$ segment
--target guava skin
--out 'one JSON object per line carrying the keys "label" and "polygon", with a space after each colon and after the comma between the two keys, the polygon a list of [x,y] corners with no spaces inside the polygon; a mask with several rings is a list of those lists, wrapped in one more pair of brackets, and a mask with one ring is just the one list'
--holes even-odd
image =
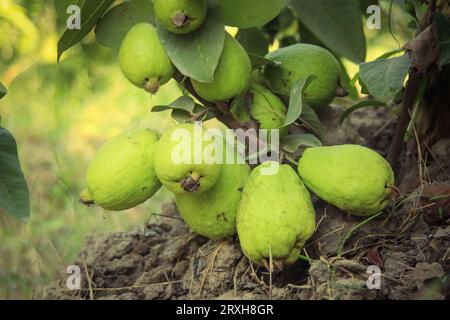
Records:
{"label": "guava skin", "polygon": [[263,175],[260,170],[271,163],[267,162],[253,170],[248,179],[243,191],[242,198],[237,213],[237,230],[243,252],[249,260],[259,265],[266,265],[271,254],[273,261],[286,265],[295,263],[298,259],[300,250],[315,231],[315,213],[309,193],[294,170],[289,165],[280,165],[278,173],[274,175]]}
{"label": "guava skin", "polygon": [[119,52],[119,59],[121,70],[129,81],[139,88],[143,88],[151,94],[156,94],[160,86],[168,82],[173,77],[175,70],[166,52],[161,43],[155,27],[147,23],[139,23],[130,30],[122,42]]}
{"label": "guava skin", "polygon": [[317,111],[321,110],[329,105],[335,97],[341,74],[341,68],[339,63],[335,57],[327,50],[318,46],[307,44],[297,44],[288,47],[282,48],[267,54],[267,58],[281,63],[281,66],[267,66],[264,73],[265,77],[271,81],[272,88],[277,92],[288,96],[293,86],[299,79],[312,75],[316,76],[305,90],[304,97],[307,103]]}
{"label": "guava skin", "polygon": [[222,169],[222,173],[217,182],[213,188],[198,195],[175,194],[175,198],[180,214],[188,226],[195,232],[205,237],[215,240],[223,239],[231,237],[236,233],[236,211],[242,196],[242,190],[250,173],[250,167],[245,164],[225,164]]}
{"label": "guava skin", "polygon": [[224,102],[244,93],[249,87],[251,76],[251,61],[244,48],[230,35],[226,33],[223,51],[214,75],[214,80],[210,83],[204,83],[191,79],[191,82],[195,90],[200,97],[210,102]]}
{"label": "guava skin", "polygon": [[154,157],[158,136],[150,130],[142,129],[137,129],[128,131],[109,141],[99,150],[90,164],[87,173],[87,178],[88,194],[97,205],[105,209],[113,211],[119,211],[128,209],[136,206],[144,202],[154,195],[160,189],[161,184],[157,178],[154,167]]}
{"label": "guava skin", "polygon": [[305,184],[311,192],[315,193],[318,197],[342,210],[358,216],[368,217],[381,211],[389,204],[389,198],[395,183],[394,173],[388,162],[376,152],[368,148],[357,145],[342,145],[329,147],[313,147],[305,150],[299,162],[298,171]]}
{"label": "guava skin", "polygon": [[[179,124],[168,129],[162,136],[158,142],[156,150],[155,161],[155,167],[156,173],[163,185],[171,191],[177,194],[199,194],[212,188],[220,177],[222,168],[222,161],[219,163],[206,163],[204,158],[205,150],[215,149],[215,143],[214,139],[209,140],[204,137],[205,129],[200,126],[192,124]],[[194,143],[195,137],[195,130],[199,130],[200,137],[197,143]],[[186,139],[174,136],[171,135],[181,134],[186,135]],[[202,148],[197,147],[201,140]],[[211,152],[214,156],[215,151]],[[195,161],[196,159],[201,161]]]}
{"label": "guava skin", "polygon": [[195,31],[202,25],[205,20],[207,12],[207,0],[153,0],[154,5],[155,15],[162,26],[170,32],[178,34],[186,34]]}

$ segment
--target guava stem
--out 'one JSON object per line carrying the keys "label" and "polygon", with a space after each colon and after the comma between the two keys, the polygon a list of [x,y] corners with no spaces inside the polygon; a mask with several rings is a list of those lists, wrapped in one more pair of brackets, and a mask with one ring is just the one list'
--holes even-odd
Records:
{"label": "guava stem", "polygon": [[184,190],[190,193],[192,193],[198,190],[200,186],[200,174],[196,172],[192,172],[189,176],[185,178],[181,181],[181,185]]}
{"label": "guava stem", "polygon": [[145,91],[146,91],[153,95],[157,93],[160,87],[160,82],[158,78],[152,77],[154,78],[147,79],[145,80],[144,87]]}
{"label": "guava stem", "polygon": [[83,205],[90,206],[94,206],[95,204],[95,199],[94,201],[92,194],[88,191],[90,190],[86,189],[81,192],[79,200]]}
{"label": "guava stem", "polygon": [[181,28],[186,26],[190,23],[191,19],[191,18],[185,14],[181,11],[175,13],[171,20],[172,20],[172,23],[176,26],[174,27]]}

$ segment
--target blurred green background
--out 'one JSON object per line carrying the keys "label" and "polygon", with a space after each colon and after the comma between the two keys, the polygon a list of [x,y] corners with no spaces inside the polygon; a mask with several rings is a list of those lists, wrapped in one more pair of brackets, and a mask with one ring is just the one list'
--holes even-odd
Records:
{"label": "blurred green background", "polygon": [[[34,290],[49,282],[56,274],[65,272],[66,268],[75,258],[87,235],[106,232],[129,230],[148,221],[153,213],[161,212],[161,204],[170,200],[172,196],[166,191],[162,190],[151,200],[137,208],[120,213],[106,212],[99,208],[86,208],[78,203],[79,192],[85,187],[84,176],[88,164],[95,152],[105,141],[127,129],[135,127],[146,127],[161,132],[173,122],[167,113],[150,113],[152,106],[171,102],[181,93],[174,82],[164,86],[157,96],[152,96],[132,86],[121,74],[115,53],[96,44],[93,35],[88,36],[82,43],[65,54],[60,64],[56,64],[56,47],[63,23],[56,18],[54,2],[49,0],[0,0],[0,80],[9,90],[8,95],[0,101],[0,114],[2,118],[2,125],[13,133],[17,140],[21,162],[30,190],[32,212],[30,221],[25,226],[0,212],[0,299],[31,299]],[[366,30],[369,44],[368,60],[372,60],[385,52],[399,47],[386,26],[381,30]],[[357,66],[347,63],[351,76],[357,72]],[[397,30],[396,36],[401,39],[405,37],[405,32]]]}

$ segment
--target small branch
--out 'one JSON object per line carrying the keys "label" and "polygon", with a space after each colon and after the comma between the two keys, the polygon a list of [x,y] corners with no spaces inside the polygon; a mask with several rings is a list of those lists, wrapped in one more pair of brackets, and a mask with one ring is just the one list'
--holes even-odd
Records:
{"label": "small branch", "polygon": [[230,111],[221,104],[220,108],[215,104],[207,101],[200,97],[196,92],[193,87],[191,82],[187,79],[180,73],[177,73],[173,78],[194,97],[201,103],[203,104],[206,109],[215,115],[217,119],[230,129],[245,129],[243,130],[251,129],[253,124],[247,124],[243,125],[233,117]]}

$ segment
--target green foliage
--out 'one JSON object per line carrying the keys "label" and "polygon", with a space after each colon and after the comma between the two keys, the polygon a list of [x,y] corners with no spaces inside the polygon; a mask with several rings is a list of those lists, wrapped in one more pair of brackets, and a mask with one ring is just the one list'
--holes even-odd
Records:
{"label": "green foliage", "polygon": [[96,39],[100,44],[118,51],[122,42],[129,30],[136,24],[143,22],[154,24],[154,13],[152,4],[150,0],[134,0],[132,1],[122,3],[110,9],[99,21],[96,25],[95,30]]}
{"label": "green foliage", "polygon": [[286,5],[288,0],[218,0],[221,9],[224,15],[226,25],[246,29],[244,28],[249,28],[262,26],[277,16]]}
{"label": "green foliage", "polygon": [[361,12],[356,0],[316,0],[312,1],[306,0],[293,0],[292,3],[301,22],[321,41],[327,45],[330,49],[356,63],[363,62],[366,56],[366,43],[361,20]]}
{"label": "green foliage", "polygon": [[214,78],[214,72],[219,62],[223,47],[225,34],[224,31],[224,23],[220,11],[215,8],[209,8],[208,17],[201,28],[187,35],[179,35],[170,32],[158,25],[158,31],[162,42],[169,56],[176,67],[183,75],[202,82],[211,82]]}
{"label": "green foliage", "polygon": [[79,42],[93,29],[96,24],[111,5],[115,0],[89,0],[84,3],[80,13],[81,17],[81,29],[66,30],[60,39],[58,43],[58,52],[57,56],[58,62],[64,51],[65,51]]}
{"label": "green foliage", "polygon": [[369,91],[373,96],[381,98],[393,96],[403,88],[404,82],[410,67],[410,60],[409,55],[403,55],[403,56],[390,59],[383,59],[361,64],[360,67],[360,78]]}
{"label": "green foliage", "polygon": [[0,127],[0,209],[13,216],[25,222],[28,220],[30,213],[29,194],[28,189],[19,161],[16,142],[14,138],[9,131]]}

